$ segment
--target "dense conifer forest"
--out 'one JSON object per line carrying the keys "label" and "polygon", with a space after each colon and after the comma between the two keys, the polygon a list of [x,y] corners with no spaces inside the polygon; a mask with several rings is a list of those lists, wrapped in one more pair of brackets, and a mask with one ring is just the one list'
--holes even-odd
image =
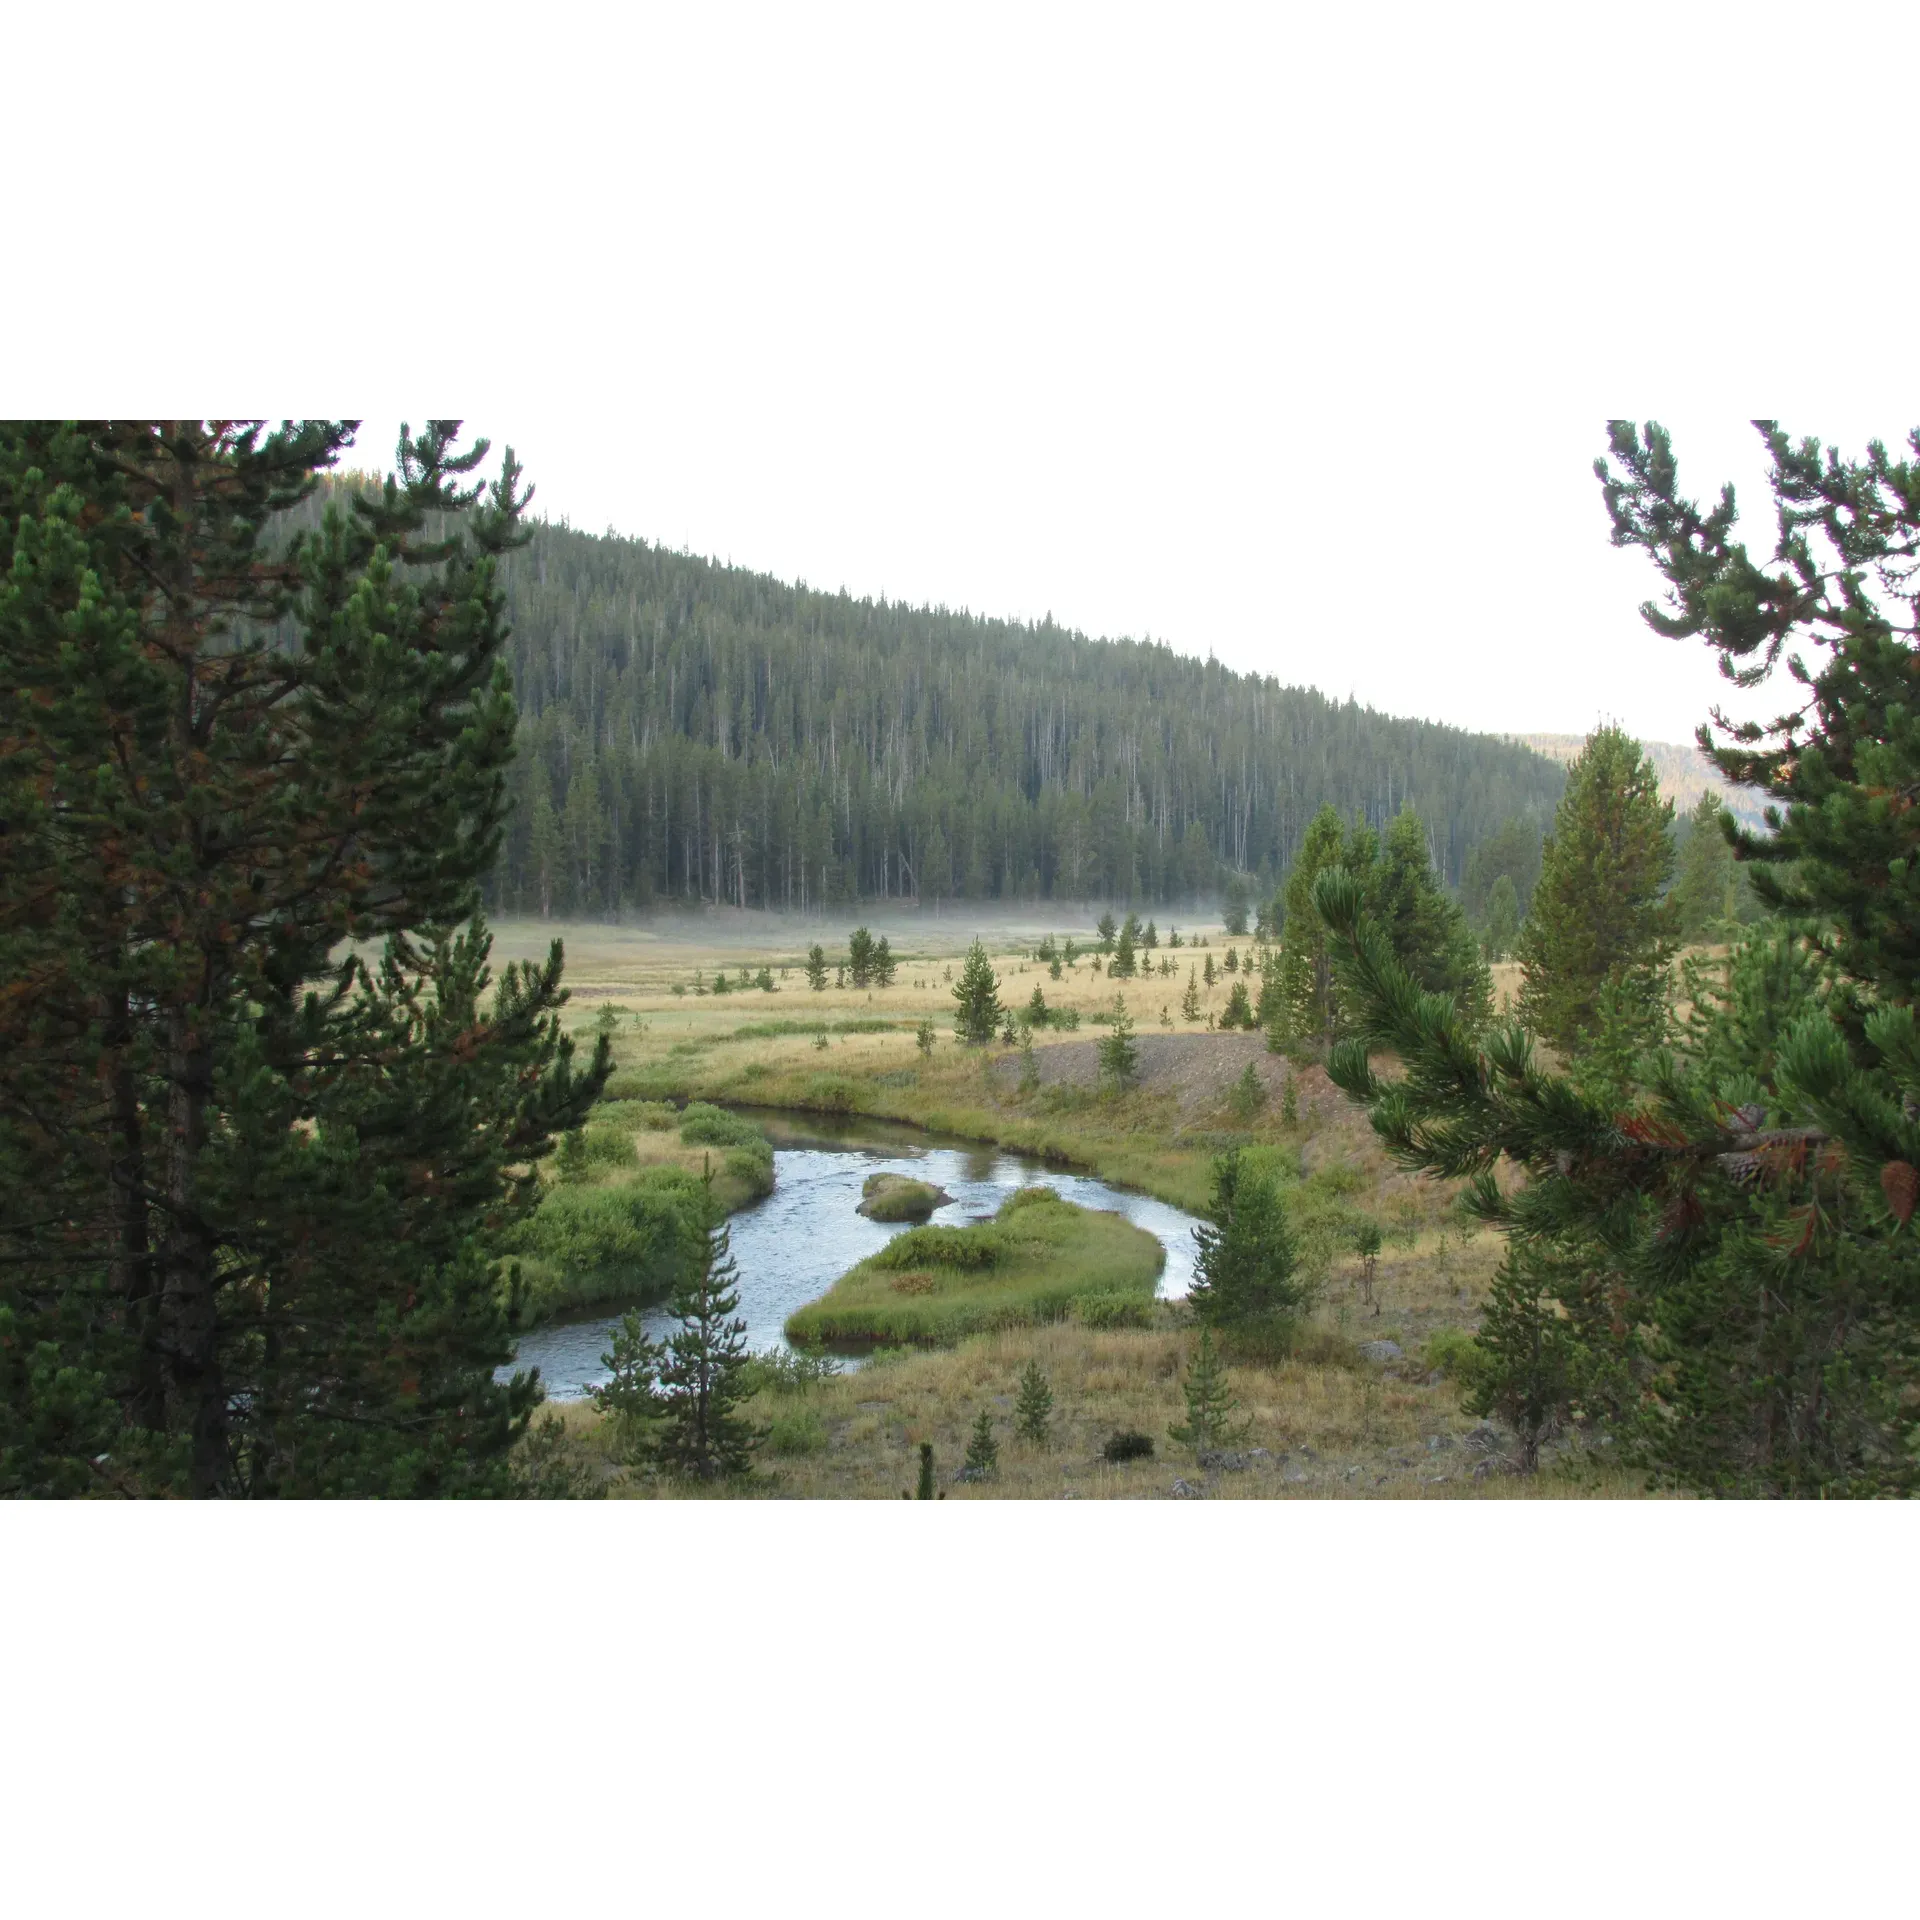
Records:
{"label": "dense conifer forest", "polygon": [[1250,873],[1263,894],[1286,873],[1308,822],[1324,803],[1381,827],[1410,800],[1425,822],[1436,871],[1457,886],[1473,848],[1513,816],[1538,836],[1564,787],[1564,769],[1511,742],[1362,708],[1142,643],[830,593],[635,541],[544,524],[504,568],[520,729],[509,829],[489,894],[496,910],[590,916],[701,902],[801,911],[873,901],[1112,899],[1181,903],[1216,892],[1226,870]]}

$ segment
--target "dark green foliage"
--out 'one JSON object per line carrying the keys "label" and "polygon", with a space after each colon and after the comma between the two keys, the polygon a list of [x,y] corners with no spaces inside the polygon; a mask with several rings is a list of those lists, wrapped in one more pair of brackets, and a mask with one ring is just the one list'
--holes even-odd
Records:
{"label": "dark green foliage", "polygon": [[1249,1125],[1265,1105],[1267,1097],[1266,1087],[1253,1063],[1249,1062],[1229,1093],[1228,1106],[1234,1118],[1243,1126]]}
{"label": "dark green foliage", "polygon": [[510,1236],[509,1247],[537,1261],[542,1276],[532,1282],[521,1314],[527,1325],[610,1300],[648,1304],[671,1295],[703,1257],[707,1197],[701,1181],[678,1169],[654,1168],[629,1182],[595,1186],[565,1184],[548,1193],[536,1212]]}
{"label": "dark green foliage", "polygon": [[888,937],[883,934],[878,940],[872,953],[871,970],[873,983],[882,988],[890,987],[893,983],[897,967],[897,961],[890,948]]}
{"label": "dark green foliage", "polygon": [[1000,1023],[1002,1012],[998,997],[998,983],[983,944],[976,938],[969,949],[960,979],[951,990],[956,1003],[955,1036],[964,1044],[983,1045],[991,1041]]}
{"label": "dark green foliage", "polygon": [[1229,1387],[1226,1373],[1213,1344],[1211,1328],[1203,1325],[1197,1349],[1182,1385],[1188,1414],[1184,1425],[1169,1428],[1169,1437],[1200,1452],[1214,1450],[1244,1436],[1247,1424]]}
{"label": "dark green foliage", "polygon": [[711,1231],[703,1258],[669,1303],[679,1325],[665,1343],[658,1370],[661,1423],[656,1445],[657,1457],[668,1470],[704,1479],[747,1472],[760,1433],[736,1408],[751,1390],[745,1320],[738,1318],[737,1269],[730,1253],[730,1230],[724,1222]]}
{"label": "dark green foliage", "polygon": [[682,1112],[679,1131],[683,1144],[728,1147],[764,1148],[768,1144],[764,1131],[756,1124],[742,1116],[705,1102],[690,1102]]}
{"label": "dark green foliage", "polygon": [[1257,1024],[1245,982],[1236,980],[1229,992],[1227,1001],[1219,1018],[1220,1028],[1227,1030],[1252,1028]]}
{"label": "dark green foliage", "polygon": [[1153,1324],[1154,1303],[1150,1296],[1114,1291],[1096,1291],[1072,1296],[1069,1305],[1072,1319],[1093,1329],[1144,1328]]}
{"label": "dark green foliage", "polygon": [[629,1311],[614,1330],[610,1349],[599,1357],[610,1378],[591,1390],[596,1407],[613,1425],[615,1448],[623,1459],[638,1462],[650,1457],[664,1407],[658,1389],[658,1371],[664,1348],[646,1336],[639,1313]]}
{"label": "dark green foliage", "polygon": [[1152,1458],[1154,1451],[1154,1441],[1150,1436],[1136,1430],[1116,1430],[1102,1445],[1102,1458],[1110,1464],[1120,1464],[1138,1459]]}
{"label": "dark green foliage", "polygon": [[1757,916],[1758,904],[1733,849],[1734,822],[1716,793],[1705,791],[1684,823],[1678,839],[1671,896],[1674,930],[1679,939],[1691,942],[1729,940]]}
{"label": "dark green foliage", "polygon": [[1614,984],[1612,1013],[1616,1027],[1637,1021],[1648,1045],[1658,1044],[1665,1010],[1666,972],[1673,950],[1673,911],[1663,896],[1672,865],[1671,803],[1661,800],[1655,770],[1636,742],[1615,727],[1595,731],[1574,763],[1543,856],[1541,875],[1516,950],[1524,970],[1519,1010],[1524,1025],[1564,1053],[1584,1046],[1598,1024],[1602,991]]}
{"label": "dark green foliage", "polygon": [[1054,1402],[1050,1386],[1037,1360],[1029,1360],[1021,1378],[1015,1409],[1015,1430],[1029,1443],[1043,1447],[1048,1444],[1050,1424]]}
{"label": "dark green foliage", "polygon": [[1042,989],[1036,984],[1026,1010],[1027,1025],[1043,1027],[1047,1024],[1048,1010]]}
{"label": "dark green foliage", "polygon": [[869,1258],[872,1264],[900,1272],[928,1266],[980,1271],[999,1263],[1005,1257],[1005,1244],[989,1222],[962,1227],[926,1226],[913,1228],[895,1237]]}
{"label": "dark green foliage", "polygon": [[1502,878],[1508,883],[1518,925],[1528,913],[1541,868],[1542,848],[1541,824],[1536,820],[1510,818],[1469,852],[1461,879],[1460,903],[1471,925],[1484,931],[1490,924],[1494,892]]}
{"label": "dark green foliage", "polygon": [[1373,1290],[1377,1260],[1383,1244],[1382,1231],[1377,1221],[1366,1217],[1357,1224],[1354,1235],[1355,1250],[1362,1264],[1363,1302],[1379,1313]]}
{"label": "dark green foliage", "polygon": [[1193,1230],[1199,1252],[1188,1298],[1194,1314],[1210,1327],[1239,1328],[1296,1317],[1308,1304],[1308,1288],[1298,1272],[1298,1253],[1278,1184],[1271,1175],[1255,1171],[1237,1148],[1214,1159],[1209,1220]]}
{"label": "dark green foliage", "polygon": [[1103,910],[1096,927],[1100,952],[1104,955],[1112,952],[1116,940],[1117,924],[1111,910]]}
{"label": "dark green foliage", "polygon": [[916,1047],[923,1059],[930,1059],[935,1047],[935,1027],[931,1017],[925,1017],[917,1024],[915,1030]]}
{"label": "dark green foliage", "polygon": [[971,1431],[963,1465],[969,1473],[989,1475],[997,1470],[998,1452],[988,1409],[982,1408]]}
{"label": "dark green foliage", "polygon": [[1120,997],[1116,996],[1111,1028],[1098,1044],[1099,1067],[1102,1079],[1115,1091],[1123,1090],[1133,1082],[1138,1072],[1138,1051],[1133,1038],[1133,1024]]}
{"label": "dark green foliage", "polygon": [[809,948],[805,969],[809,987],[815,991],[824,991],[826,984],[826,959],[822,946],[816,943]]}
{"label": "dark green foliage", "polygon": [[921,1442],[919,1448],[919,1461],[916,1497],[921,1500],[932,1500],[935,1496],[934,1449],[931,1442]]}
{"label": "dark green foliage", "polygon": [[1121,928],[1114,947],[1112,960],[1108,970],[1112,977],[1133,979],[1137,971],[1136,932],[1137,923],[1130,913]]}
{"label": "dark green foliage", "polygon": [[1235,873],[1229,878],[1223,891],[1222,905],[1223,925],[1226,933],[1235,937],[1244,937],[1248,931],[1251,891],[1246,875]]}
{"label": "dark green foliage", "polygon": [[1523,917],[1515,884],[1507,874],[1500,874],[1494,881],[1488,893],[1482,937],[1483,952],[1490,962],[1504,961],[1512,951],[1517,940]]}
{"label": "dark green foliage", "polygon": [[[609,1067],[603,1035],[590,1072],[576,1076],[561,1025],[560,957],[489,980],[485,926],[471,915],[500,843],[514,724],[498,566],[520,539],[524,497],[510,455],[494,488],[466,484],[485,447],[459,455],[450,422],[403,442],[397,480],[322,519],[300,507],[348,436],[336,423],[246,427],[120,422],[77,429],[28,423],[0,429],[0,699],[9,734],[0,769],[0,979],[0,1236],[20,1351],[61,1357],[25,1382],[33,1402],[99,1378],[121,1415],[109,1461],[145,1463],[124,1485],[205,1494],[498,1492],[538,1388],[492,1379],[512,1348],[494,1237],[537,1198],[529,1167],[585,1115]],[[8,1451],[52,1430],[31,1405],[9,1412]]]}
{"label": "dark green foliage", "polygon": [[1181,1011],[1183,1018],[1196,1022],[1203,1018],[1203,1013],[1199,983],[1191,967],[1188,984],[1182,996]]}
{"label": "dark green foliage", "polygon": [[850,934],[847,967],[849,982],[855,989],[864,989],[873,983],[875,968],[875,941],[866,926],[858,926]]}
{"label": "dark green foliage", "polygon": [[1313,817],[1292,868],[1285,892],[1285,931],[1280,990],[1285,1004],[1287,1031],[1295,1039],[1307,1045],[1325,1045],[1335,1037],[1337,1021],[1332,970],[1325,932],[1312,908],[1313,889],[1321,872],[1341,864],[1345,840],[1338,812],[1328,803]]}
{"label": "dark green foliage", "polygon": [[[1373,1126],[1400,1164],[1469,1181],[1470,1210],[1506,1232],[1510,1246],[1482,1329],[1472,1403],[1513,1423],[1528,1454],[1560,1423],[1579,1414],[1619,1421],[1632,1452],[1662,1479],[1700,1492],[1779,1495],[1897,1491],[1915,1479],[1908,1393],[1920,1267],[1904,1223],[1919,1192],[1920,1133],[1901,1102],[1920,1091],[1920,1039],[1904,1006],[1869,1017],[1890,1095],[1846,1060],[1844,1037],[1771,933],[1767,952],[1735,959],[1739,1001],[1699,1007],[1687,1052],[1644,1060],[1630,1100],[1539,1069],[1521,1027],[1500,1022],[1477,1045],[1444,999],[1421,993],[1364,915],[1351,878],[1330,874],[1317,890],[1360,1032],[1328,1064],[1336,1083],[1371,1107]],[[1368,1047],[1392,1047],[1407,1071],[1392,1084],[1372,1076]],[[1503,1155],[1526,1171],[1526,1184],[1503,1194],[1491,1176]],[[1800,998],[1762,1013],[1755,990],[1767,980]]]}
{"label": "dark green foliage", "polygon": [[1395,817],[1382,840],[1379,857],[1368,879],[1369,908],[1402,961],[1424,988],[1452,996],[1470,1025],[1482,1025],[1492,1013],[1492,987],[1487,968],[1461,910],[1441,892],[1434,878],[1426,829],[1410,806]]}

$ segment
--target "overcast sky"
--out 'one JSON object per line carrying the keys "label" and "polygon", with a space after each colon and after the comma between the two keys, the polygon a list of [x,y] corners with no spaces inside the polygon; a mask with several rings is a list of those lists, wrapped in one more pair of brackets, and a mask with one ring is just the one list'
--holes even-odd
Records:
{"label": "overcast sky", "polygon": [[[1490,729],[1579,731],[1609,716],[1652,738],[1684,739],[1721,690],[1703,649],[1654,639],[1634,612],[1655,584],[1644,559],[1612,552],[1592,467],[1612,412],[1665,420],[1692,482],[1762,503],[1749,415],[1762,411],[1851,448],[1916,424],[1908,95],[1920,13],[1668,5],[1606,8],[908,9],[329,9],[324,20],[258,9],[154,13],[103,36],[45,19],[13,30],[46,74],[85,64],[99,137],[75,143],[61,88],[24,89],[10,108],[20,252],[47,260],[46,295],[5,313],[7,410],[182,407],[363,413],[381,455],[399,416],[451,411],[520,450],[547,511],[823,585],[1143,636],[1388,708]],[[147,110],[165,96],[180,115],[176,144]]]}

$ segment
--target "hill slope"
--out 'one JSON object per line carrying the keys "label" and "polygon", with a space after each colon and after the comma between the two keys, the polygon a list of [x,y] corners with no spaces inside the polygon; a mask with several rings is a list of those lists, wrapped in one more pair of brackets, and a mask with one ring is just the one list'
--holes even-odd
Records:
{"label": "hill slope", "polygon": [[639,542],[546,525],[507,568],[522,733],[514,819],[494,894],[499,907],[589,915],[680,900],[800,909],[872,899],[1099,897],[1179,904],[1215,892],[1226,868],[1277,879],[1323,801],[1379,823],[1411,799],[1426,821],[1437,867],[1457,883],[1470,847],[1512,814],[1544,828],[1564,782],[1559,766],[1508,740],[1391,716],[1136,642],[826,593]]}

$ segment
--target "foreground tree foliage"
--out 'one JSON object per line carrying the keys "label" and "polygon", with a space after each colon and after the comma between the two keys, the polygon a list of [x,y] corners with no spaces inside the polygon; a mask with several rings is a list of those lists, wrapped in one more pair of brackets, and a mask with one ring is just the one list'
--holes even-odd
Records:
{"label": "foreground tree foliage", "polygon": [[0,430],[0,521],[9,556],[0,595],[0,1253],[0,1473],[10,1491],[177,1490],[198,1494],[495,1492],[539,1389],[492,1379],[511,1351],[511,1294],[488,1247],[538,1193],[533,1170],[556,1130],[577,1125],[608,1071],[605,1039],[583,1075],[559,1026],[561,954],[491,982],[477,891],[499,848],[514,724],[496,565],[520,536],[524,499],[510,454],[494,486],[464,485],[487,447],[459,454],[454,422],[403,440],[397,480],[289,536],[283,521],[351,437],[335,422],[257,428],[188,422]]}
{"label": "foreground tree foliage", "polygon": [[[1780,918],[1751,932],[1718,979],[1694,970],[1695,1010],[1676,1047],[1642,1061],[1636,1088],[1619,1098],[1539,1068],[1521,1026],[1503,1022],[1476,1044],[1445,997],[1422,993],[1370,919],[1351,876],[1328,874],[1315,891],[1358,1030],[1329,1065],[1401,1164],[1468,1180],[1471,1208],[1507,1233],[1510,1247],[1482,1328],[1475,1404],[1512,1420],[1530,1452],[1562,1419],[1594,1414],[1619,1421],[1635,1454],[1664,1482],[1718,1495],[1914,1492],[1920,1275],[1911,1222],[1920,1199],[1920,918],[1913,867],[1920,827],[1904,798],[1920,781],[1920,737],[1909,718],[1915,635],[1908,589],[1920,526],[1920,467],[1873,446],[1857,465],[1758,422],[1772,456],[1779,535],[1769,573],[1735,539],[1732,491],[1704,515],[1681,494],[1666,434],[1614,422],[1611,466],[1599,464],[1618,544],[1644,547],[1673,589],[1667,607],[1645,609],[1659,631],[1708,639],[1732,679],[1753,683],[1782,658],[1806,701],[1769,727],[1715,725],[1700,735],[1724,776],[1768,790],[1768,837],[1727,830],[1758,895]],[[1405,1077],[1376,1078],[1368,1053],[1395,1050]],[[1493,1176],[1504,1158],[1526,1176],[1504,1188]]]}

